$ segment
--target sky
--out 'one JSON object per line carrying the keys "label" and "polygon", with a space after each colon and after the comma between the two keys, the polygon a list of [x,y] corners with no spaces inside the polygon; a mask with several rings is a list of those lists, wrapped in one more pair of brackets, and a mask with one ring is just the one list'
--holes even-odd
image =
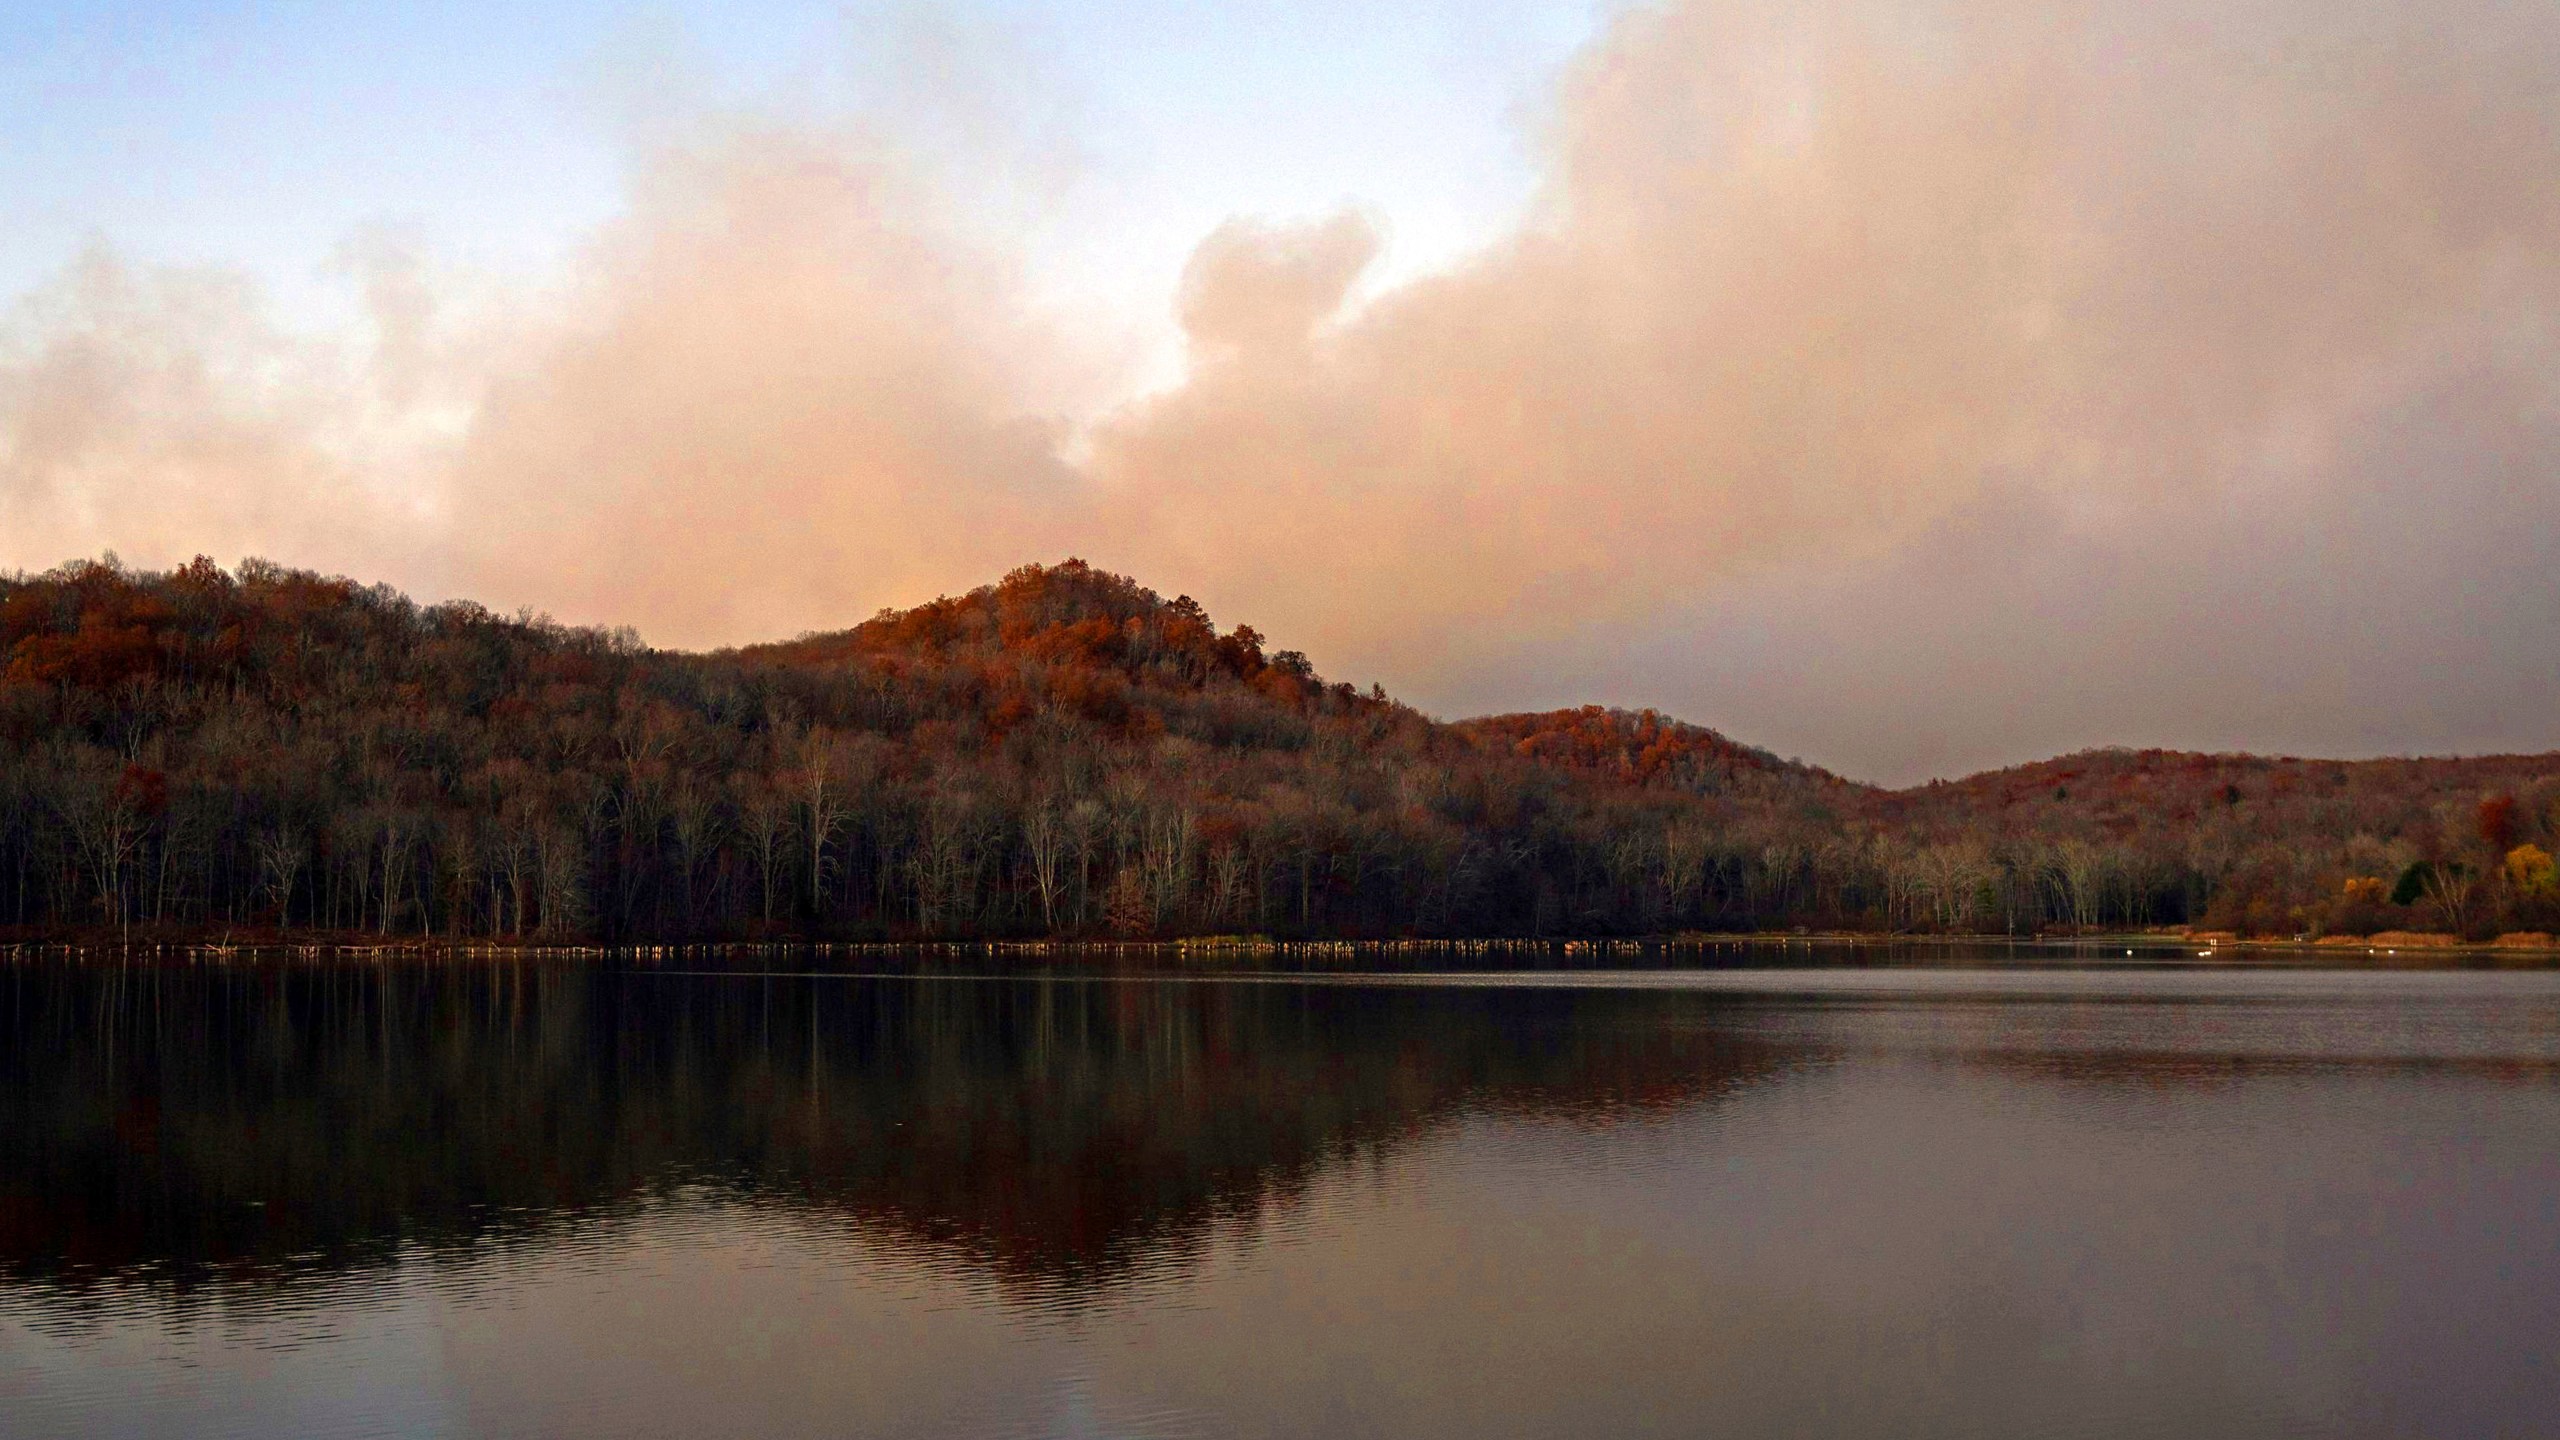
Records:
{"label": "sky", "polygon": [[1358,203],[1393,221],[1397,250],[1381,279],[1448,260],[1511,222],[1536,181],[1527,131],[1557,72],[1602,20],[1594,0],[1364,6],[1340,0],[1084,4],[488,4],[425,6],[7,5],[0,61],[0,189],[14,198],[0,241],[0,294],[38,288],[84,247],[103,242],[129,261],[228,268],[253,276],[286,320],[306,326],[349,319],[346,253],[351,244],[389,234],[446,268],[518,284],[547,278],[623,207],[635,158],[671,131],[722,112],[758,111],[809,123],[888,103],[915,141],[971,148],[970,127],[987,132],[965,163],[1006,163],[1033,149],[1054,169],[1029,220],[1043,276],[1068,296],[1102,296],[1163,379],[1178,362],[1166,296],[1193,244],[1234,213],[1308,215]]}
{"label": "sky", "polygon": [[1587,702],[1656,707],[1858,777],[1899,784],[2106,743],[2355,755],[2560,748],[2560,10],[2504,0],[2104,4],[2052,0],[1044,4],[0,7],[0,568],[39,569],[111,549],[137,566],[252,555],[706,647],[829,628],[1075,553],[1445,715]]}

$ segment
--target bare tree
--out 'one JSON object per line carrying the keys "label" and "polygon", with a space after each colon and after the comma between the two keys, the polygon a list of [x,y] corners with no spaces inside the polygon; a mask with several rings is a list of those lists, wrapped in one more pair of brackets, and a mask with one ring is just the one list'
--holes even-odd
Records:
{"label": "bare tree", "polygon": [[1710,836],[1702,829],[1688,824],[1674,823],[1665,827],[1660,841],[1658,879],[1661,901],[1667,915],[1678,916],[1687,914],[1698,899],[1703,889],[1711,846]]}
{"label": "bare tree", "polygon": [[101,916],[129,936],[128,872],[149,828],[144,797],[129,780],[129,767],[120,766],[114,758],[86,746],[58,748],[55,758],[55,782],[47,798],[68,831],[93,882]]}
{"label": "bare tree", "polygon": [[1053,798],[1044,796],[1024,818],[1022,825],[1024,848],[1029,864],[1030,874],[1041,908],[1044,929],[1052,935],[1059,932],[1058,910],[1065,893],[1067,860],[1073,847],[1069,824]]}
{"label": "bare tree", "polygon": [[300,876],[308,864],[310,843],[306,832],[289,821],[280,820],[255,832],[252,848],[258,872],[259,895],[263,904],[273,909],[279,926],[291,924],[291,906]]}
{"label": "bare tree", "polygon": [[1246,845],[1230,839],[1209,847],[1207,868],[1209,918],[1213,924],[1224,924],[1236,919],[1241,907],[1251,861]]}
{"label": "bare tree", "polygon": [[762,922],[771,925],[786,855],[785,841],[791,830],[794,799],[763,775],[750,774],[739,781],[742,793],[738,803],[742,835],[745,840],[760,883]]}
{"label": "bare tree", "polygon": [[492,928],[495,933],[529,933],[528,915],[540,884],[539,831],[542,821],[530,795],[512,796],[501,814],[490,851],[492,870],[501,890],[503,908],[512,913],[493,916]]}
{"label": "bare tree", "polygon": [[1912,859],[1923,892],[1932,907],[1932,917],[1939,929],[1951,931],[1963,928],[1971,919],[1978,893],[1996,872],[1983,848],[1976,842],[1937,843],[1922,848]]}
{"label": "bare tree", "polygon": [[1154,807],[1144,819],[1139,872],[1147,891],[1148,907],[1156,917],[1179,916],[1188,897],[1195,849],[1196,817],[1190,807],[1176,804]]}
{"label": "bare tree", "polygon": [[572,936],[583,930],[587,909],[587,839],[580,831],[553,818],[540,825],[534,833],[536,870],[539,889],[540,932],[556,936]]}
{"label": "bare tree", "polygon": [[2076,837],[2058,843],[2052,850],[2051,868],[2065,911],[2076,931],[2087,932],[2099,924],[2105,875],[2105,858],[2096,846]]}
{"label": "bare tree", "polygon": [[794,734],[788,742],[793,764],[787,775],[798,805],[806,853],[811,913],[814,918],[824,913],[824,879],[829,870],[827,852],[851,812],[847,799],[851,755],[842,735],[820,727],[809,727]]}
{"label": "bare tree", "polygon": [[967,921],[974,897],[977,853],[983,817],[973,795],[945,788],[925,807],[921,825],[908,864],[919,926],[929,933],[939,932],[954,920]]}
{"label": "bare tree", "polygon": [[377,813],[374,823],[374,847],[380,881],[378,889],[380,897],[379,933],[386,936],[391,932],[397,915],[402,908],[413,862],[413,850],[419,838],[419,827],[415,817],[400,809],[387,809]]}
{"label": "bare tree", "polygon": [[1103,850],[1107,826],[1104,808],[1094,799],[1079,799],[1066,810],[1065,819],[1069,847],[1076,861],[1076,922],[1081,925],[1090,919],[1092,898],[1095,892],[1093,874]]}
{"label": "bare tree", "polygon": [[2428,864],[2422,873],[2424,894],[2428,905],[2436,911],[2447,931],[2460,935],[2467,930],[2474,902],[2480,891],[2480,876],[2474,869],[2461,863],[2448,861]]}
{"label": "bare tree", "polygon": [[677,854],[677,878],[683,924],[688,935],[697,931],[696,882],[704,856],[716,847],[720,838],[720,816],[711,787],[689,772],[677,779],[668,792],[667,809]]}

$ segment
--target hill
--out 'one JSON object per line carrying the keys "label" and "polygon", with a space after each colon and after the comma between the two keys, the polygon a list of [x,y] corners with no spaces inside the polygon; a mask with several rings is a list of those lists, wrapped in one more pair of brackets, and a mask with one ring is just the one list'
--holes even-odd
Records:
{"label": "hill", "polygon": [[24,935],[142,927],[665,940],[773,936],[1606,934],[1794,925],[1963,929],[2195,922],[2279,932],[2437,923],[2468,930],[2551,923],[2550,835],[2560,756],[2347,763],[2100,751],[1896,793],[1862,785],[1662,716],[1591,708],[1440,723],[1384,696],[1332,683],[1245,625],[1221,631],[1198,605],[1070,560],[838,631],[709,655],[649,650],[630,637],[456,604],[421,607],[390,590],[249,561],[234,574],[204,560],[161,574],[90,562],[0,581],[0,928]]}
{"label": "hill", "polygon": [[2335,760],[2105,748],[1867,798],[1863,813],[1875,826],[1921,851],[1950,846],[1996,858],[2022,849],[2043,855],[2058,917],[2093,925],[2191,919],[2212,929],[2275,935],[2429,927],[2484,934],[2501,927],[2547,929],[2560,914],[2550,855],[2560,821],[2560,754]]}
{"label": "hill", "polygon": [[1633,711],[1587,706],[1546,712],[1497,715],[1457,721],[1455,728],[1482,744],[1504,749],[1545,766],[1618,783],[1712,795],[1748,791],[1801,798],[1845,799],[1850,791],[1864,789],[1827,771],[1731,740],[1712,729],[1666,717],[1653,710]]}

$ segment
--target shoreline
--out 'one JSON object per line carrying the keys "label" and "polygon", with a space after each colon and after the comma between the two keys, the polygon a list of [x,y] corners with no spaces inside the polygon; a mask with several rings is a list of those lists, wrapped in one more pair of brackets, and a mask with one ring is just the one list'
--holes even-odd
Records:
{"label": "shoreline", "polygon": [[1295,961],[1419,960],[1520,962],[1541,959],[1583,964],[1614,958],[1655,959],[1738,951],[1811,952],[1894,952],[1914,959],[1995,948],[2027,961],[2043,956],[2059,961],[2130,959],[2152,962],[2333,959],[2343,968],[2405,967],[2426,962],[2560,961],[2560,940],[2539,932],[2471,942],[2437,932],[2384,932],[2370,937],[2252,938],[2218,932],[2126,931],[2078,935],[1805,933],[1695,932],[1623,937],[1519,937],[1452,939],[1287,940],[1264,936],[1202,936],[1167,939],[759,940],[660,943],[273,934],[252,936],[52,937],[0,941],[0,961],[113,957],[119,960],[393,959],[670,961],[776,957],[1035,960],[1103,957],[1204,962],[1244,958]]}

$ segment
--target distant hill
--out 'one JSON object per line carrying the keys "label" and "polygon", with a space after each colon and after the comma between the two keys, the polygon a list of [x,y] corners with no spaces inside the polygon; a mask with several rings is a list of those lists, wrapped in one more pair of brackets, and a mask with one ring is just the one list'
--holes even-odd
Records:
{"label": "distant hill", "polygon": [[2560,796],[2550,782],[2560,775],[2560,754],[2452,758],[2391,758],[2351,761],[2112,748],[2092,750],[1894,792],[1876,792],[1872,812],[1896,823],[2019,833],[2070,833],[2121,840],[2162,827],[2192,829],[2238,816],[2278,832],[2298,835],[2419,826],[2448,801],[2473,801],[2496,794],[2525,794],[2542,801]]}
{"label": "distant hill", "polygon": [[1197,604],[1070,560],[833,632],[707,655],[649,650],[630,637],[455,604],[422,608],[389,590],[250,561],[234,573],[202,561],[162,574],[91,562],[0,582],[0,929],[21,935],[146,930],[676,940],[755,936],[1566,935],[1781,926],[1964,930],[2193,923],[2285,933],[2430,925],[2475,932],[2556,924],[2550,859],[2560,756],[2341,762],[2103,750],[1898,792],[1869,787],[1658,714],[1587,708],[1444,723],[1322,676],[1245,625],[1221,631]]}
{"label": "distant hill", "polygon": [[1660,715],[1656,710],[1633,711],[1586,706],[1545,712],[1496,715],[1459,721],[1454,728],[1482,742],[1555,769],[1622,783],[1706,794],[1727,793],[1738,789],[1795,790],[1833,795],[1865,789],[1817,767],[1736,742],[1713,730]]}

